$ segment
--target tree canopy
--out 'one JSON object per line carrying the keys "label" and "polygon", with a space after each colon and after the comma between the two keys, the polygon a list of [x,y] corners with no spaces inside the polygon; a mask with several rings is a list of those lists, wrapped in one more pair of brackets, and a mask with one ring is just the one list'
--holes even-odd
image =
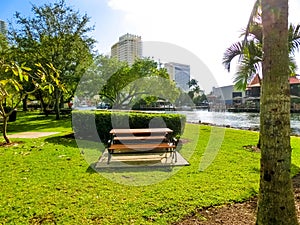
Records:
{"label": "tree canopy", "polygon": [[85,75],[82,79],[76,91],[76,95],[77,99],[84,99],[91,98],[95,95],[99,95],[101,101],[109,103],[115,108],[127,107],[131,107],[143,98],[151,96],[151,99],[155,100],[154,95],[158,98],[162,98],[175,101],[177,95],[179,95],[179,91],[174,82],[170,80],[166,69],[158,67],[157,63],[153,60],[148,58],[137,59],[131,67],[126,63],[117,61],[116,59],[105,56],[97,56],[92,66],[87,71]]}
{"label": "tree canopy", "polygon": [[[66,88],[66,96],[67,100],[72,97],[79,81],[86,69],[92,63],[92,51],[95,40],[87,35],[94,28],[89,25],[89,18],[86,14],[82,15],[77,11],[66,5],[65,0],[59,0],[59,1],[41,6],[32,5],[33,17],[23,17],[18,11],[15,15],[17,26],[15,27],[11,24],[9,32],[9,39],[11,46],[16,50],[16,60],[20,62],[24,61],[28,61],[30,66],[39,63],[45,64],[50,62],[60,73],[60,81]],[[59,105],[64,102],[63,96],[61,90],[56,86],[54,86],[54,91],[51,98],[54,102],[54,106],[57,113],[57,118],[59,118]],[[38,97],[43,98],[42,94]]]}
{"label": "tree canopy", "polygon": [[170,81],[169,76],[167,72],[163,67],[159,69],[157,63],[149,58],[136,60],[131,67],[127,66],[122,67],[107,80],[100,93],[100,95],[105,97],[114,104],[114,107],[118,108],[125,104],[130,108],[137,100],[137,98],[141,98],[143,96],[154,96],[171,99],[173,98],[172,93],[175,97],[177,88],[176,89],[174,82]]}
{"label": "tree canopy", "polygon": [[[245,90],[247,85],[252,78],[257,74],[261,75],[261,71],[262,55],[263,54],[262,47],[262,36],[263,28],[262,30],[261,7],[258,0],[253,9],[248,25],[246,29],[241,35],[242,39],[234,43],[229,47],[225,51],[223,57],[223,64],[225,68],[229,71],[231,70],[231,66],[233,59],[238,58],[238,64],[237,68],[236,73],[233,81],[237,89]],[[299,49],[300,43],[300,24],[296,25],[290,24],[288,32],[289,52],[289,64],[290,74],[294,75],[297,68],[294,56],[295,52]]]}

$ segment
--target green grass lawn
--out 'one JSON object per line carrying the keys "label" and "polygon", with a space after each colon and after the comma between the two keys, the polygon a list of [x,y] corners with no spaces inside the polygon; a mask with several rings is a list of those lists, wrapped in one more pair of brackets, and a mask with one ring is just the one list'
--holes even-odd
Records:
{"label": "green grass lawn", "polygon": [[[258,133],[233,129],[213,128],[206,126],[187,124],[182,139],[184,143],[180,148],[180,153],[190,162],[191,166],[181,167],[176,167],[170,170],[164,169],[118,170],[96,172],[88,166],[97,159],[101,153],[99,149],[95,149],[96,144],[86,142],[84,149],[78,147],[74,139],[64,138],[64,135],[72,132],[70,116],[58,121],[50,116],[46,118],[37,114],[26,114],[18,112],[17,121],[9,124],[9,134],[21,131],[60,131],[58,135],[35,139],[13,139],[13,141],[22,141],[16,146],[0,147],[0,179],[1,183],[0,200],[0,224],[164,224],[168,224],[180,220],[187,215],[194,214],[198,208],[214,205],[220,205],[231,202],[241,202],[258,193],[260,153],[244,149],[243,145],[256,145]],[[224,139],[220,149],[213,162],[203,171],[198,170],[205,151],[212,148],[215,136],[210,131],[224,133]],[[300,164],[300,139],[292,137],[293,161],[292,174],[298,173]]]}

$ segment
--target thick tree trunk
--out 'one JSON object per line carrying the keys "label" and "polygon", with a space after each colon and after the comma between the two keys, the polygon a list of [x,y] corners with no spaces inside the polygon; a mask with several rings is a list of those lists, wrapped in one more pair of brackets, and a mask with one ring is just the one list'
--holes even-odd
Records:
{"label": "thick tree trunk", "polygon": [[23,111],[26,112],[28,111],[27,103],[28,97],[27,93],[22,100]]}
{"label": "thick tree trunk", "polygon": [[45,115],[45,116],[49,116],[48,115],[47,107],[44,101],[42,91],[40,90],[37,91],[38,97],[38,98],[40,101],[41,110],[42,110]]}
{"label": "thick tree trunk", "polygon": [[290,175],[291,159],[290,132],[290,107],[288,61],[288,0],[262,0],[263,48],[264,55],[262,68],[263,72],[262,91],[260,111],[261,170],[260,171],[260,185],[256,225],[294,225],[298,224],[296,214],[293,189]]}
{"label": "thick tree trunk", "polygon": [[64,108],[64,95],[62,94],[60,94],[60,99],[59,106],[60,108]]}
{"label": "thick tree trunk", "polygon": [[56,116],[56,120],[59,120],[60,118],[60,92],[58,88],[56,86],[55,88],[55,103],[54,108]]}

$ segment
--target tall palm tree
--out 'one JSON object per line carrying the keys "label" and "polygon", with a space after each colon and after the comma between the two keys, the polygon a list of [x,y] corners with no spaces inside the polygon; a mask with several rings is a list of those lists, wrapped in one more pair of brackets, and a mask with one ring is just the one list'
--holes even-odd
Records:
{"label": "tall palm tree", "polygon": [[295,205],[294,196],[290,174],[291,164],[290,127],[290,86],[288,81],[290,76],[289,65],[289,54],[290,50],[288,22],[288,0],[261,0],[263,36],[262,47],[263,52],[262,63],[262,76],[263,74],[260,110],[260,129],[261,151],[260,186],[258,200],[257,216],[256,225],[298,225]]}
{"label": "tall palm tree", "polygon": [[[236,56],[240,56],[240,67],[238,71],[245,72],[236,75],[236,81],[241,83],[245,88],[245,82],[253,75],[253,71],[258,72],[257,68],[261,69],[262,76],[260,123],[261,157],[260,184],[257,213],[256,225],[298,225],[292,185],[290,174],[291,162],[290,129],[290,94],[288,78],[295,67],[293,63],[293,55],[295,50],[299,48],[299,24],[295,27],[291,25],[288,28],[288,0],[257,0],[253,8],[243,41],[232,46],[225,53],[223,62],[226,68],[230,71],[230,62]],[[261,10],[261,16],[258,14],[260,8]],[[254,52],[259,54],[255,55],[250,55]],[[261,20],[255,20],[255,18],[261,18]],[[260,21],[255,24],[254,21]]]}
{"label": "tall palm tree", "polygon": [[[247,27],[241,36],[245,36],[243,39],[233,44],[225,50],[223,57],[223,64],[225,68],[229,71],[231,70],[231,64],[233,59],[239,57],[238,61],[238,66],[236,72],[234,76],[234,83],[237,89],[245,90],[247,85],[252,78],[257,74],[261,74],[262,50],[262,32],[261,11],[261,7],[256,3],[253,10]],[[288,32],[289,48],[289,64],[290,74],[294,75],[297,67],[295,62],[294,55],[295,51],[299,49],[300,45],[300,24],[296,25],[290,24]]]}

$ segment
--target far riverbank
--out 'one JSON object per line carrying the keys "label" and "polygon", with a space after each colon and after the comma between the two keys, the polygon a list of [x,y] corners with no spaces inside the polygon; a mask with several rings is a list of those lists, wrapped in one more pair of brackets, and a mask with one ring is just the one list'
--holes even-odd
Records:
{"label": "far riverbank", "polygon": [[[187,116],[187,122],[192,123],[200,123],[219,126],[229,127],[248,130],[259,130],[260,118],[258,113],[254,113],[242,112],[238,113],[230,112],[210,112],[206,110],[195,110],[191,111],[178,111],[176,112]],[[292,113],[291,116],[291,128],[293,133],[300,136],[300,113]]]}

